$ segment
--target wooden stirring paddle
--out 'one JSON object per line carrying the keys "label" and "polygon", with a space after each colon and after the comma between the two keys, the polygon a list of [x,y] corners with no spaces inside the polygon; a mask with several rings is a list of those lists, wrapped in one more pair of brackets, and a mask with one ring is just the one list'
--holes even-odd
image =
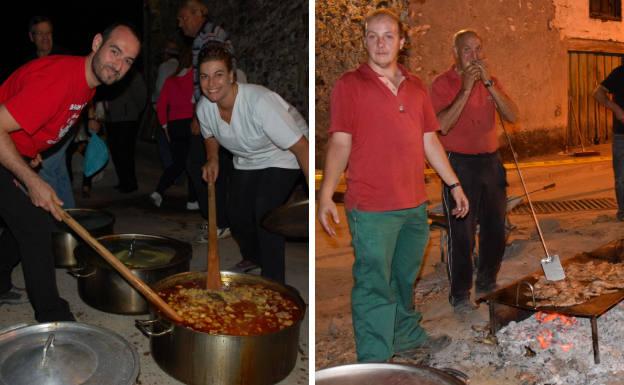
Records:
{"label": "wooden stirring paddle", "polygon": [[210,182],[208,185],[208,253],[207,266],[206,289],[211,290],[220,290],[222,286],[220,271],[220,263],[218,254],[216,214],[215,187],[214,183]]}
{"label": "wooden stirring paddle", "polygon": [[156,293],[143,281],[137,277],[117,258],[88,232],[88,231],[64,210],[60,209],[63,221],[101,256],[121,275],[153,305],[170,319],[175,322],[179,323],[184,320]]}

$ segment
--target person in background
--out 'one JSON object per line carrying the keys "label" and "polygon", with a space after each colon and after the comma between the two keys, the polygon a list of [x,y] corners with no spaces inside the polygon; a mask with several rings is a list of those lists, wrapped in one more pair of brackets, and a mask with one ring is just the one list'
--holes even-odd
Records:
{"label": "person in background", "polygon": [[[155,207],[161,207],[165,191],[175,182],[176,178],[186,170],[190,141],[191,130],[190,126],[194,113],[194,104],[192,103],[193,85],[192,57],[190,48],[183,50],[177,72],[165,81],[157,103],[157,109],[158,119],[172,154],[172,164],[166,168],[160,178],[155,191],[151,193],[150,198]],[[197,199],[190,177],[188,183],[187,209],[193,204],[197,205]]]}
{"label": "person in background", "polygon": [[[614,173],[615,185],[615,192],[618,208],[616,214],[616,221],[624,221],[624,108],[624,66],[621,65],[614,69],[596,88],[593,93],[594,99],[599,103],[613,112],[613,131],[612,154],[612,161]],[[613,95],[612,100],[609,96],[609,93]]]}
{"label": "person in background", "polygon": [[142,114],[148,102],[147,88],[141,74],[134,69],[128,75],[125,80],[114,87],[106,98],[104,103],[106,111],[106,122],[107,138],[111,156],[118,179],[117,189],[122,193],[131,193],[138,189],[135,167],[135,154],[136,140]]}
{"label": "person in background", "polygon": [[451,344],[448,336],[429,337],[420,325],[421,315],[414,307],[413,286],[421,266],[429,234],[424,170],[425,158],[450,189],[457,206],[454,214],[463,218],[468,212],[468,203],[457,177],[450,166],[436,134],[438,123],[426,89],[421,80],[398,63],[399,53],[405,43],[406,33],[398,16],[386,7],[370,12],[364,20],[364,45],[368,55],[367,62],[340,77],[332,90],[330,135],[323,178],[318,197],[318,218],[324,230],[332,237],[336,233],[329,219],[338,224],[338,210],[332,198],[341,174],[348,165],[345,205],[355,255],[351,307],[358,362],[388,362],[396,356],[418,362]]}
{"label": "person in background", "polygon": [[499,144],[496,128],[495,116],[497,109],[505,121],[515,122],[518,115],[516,106],[503,90],[500,81],[492,75],[483,58],[482,40],[477,33],[471,30],[460,30],[453,37],[454,65],[434,79],[431,89],[432,102],[440,124],[440,138],[452,167],[455,171],[470,203],[471,211],[465,218],[458,218],[449,214],[455,206],[449,198],[451,193],[450,187],[444,187],[442,193],[443,203],[448,220],[448,268],[450,284],[449,300],[457,314],[464,315],[476,308],[470,301],[473,276],[473,254],[477,224],[479,225],[479,253],[475,287],[478,296],[494,290],[505,249],[506,175],[498,150]]}
{"label": "person in background", "polygon": [[[69,172],[70,180],[73,180],[73,169],[72,162],[73,156],[76,152],[80,153],[84,157],[88,143],[92,135],[99,135],[103,126],[102,123],[104,117],[98,118],[96,114],[96,109],[92,100],[88,106],[84,109],[79,122],[76,124],[77,128],[77,132],[74,139],[68,148],[66,159],[67,169]],[[84,198],[89,198],[91,194],[92,182],[95,175],[86,176],[83,171],[81,185],[81,196]]]}
{"label": "person in background", "polygon": [[62,220],[62,202],[52,188],[33,169],[41,160],[40,153],[62,139],[79,117],[82,110],[94,96],[96,87],[101,84],[110,85],[123,78],[134,62],[140,51],[140,41],[134,28],[125,24],[115,24],[93,38],[91,51],[86,57],[54,55],[31,61],[17,69],[0,87],[0,217],[9,229],[0,235],[0,302],[8,302],[20,299],[21,295],[12,285],[11,274],[14,267],[21,261],[27,294],[35,313],[35,319],[40,322],[75,321],[68,304],[58,293],[52,248],[53,217],[57,220]]}
{"label": "person in background", "polygon": [[[151,98],[153,110],[156,111],[156,105],[162,88],[166,79],[175,73],[178,67],[179,63],[178,59],[179,53],[178,43],[172,39],[166,41],[162,51],[162,62],[158,67],[154,90]],[[169,144],[161,129],[157,129],[155,133],[160,158],[164,170],[172,164],[172,156]]]}
{"label": "person in background", "polygon": [[[219,42],[225,44],[232,54],[233,48],[228,34],[220,25],[209,20],[207,7],[201,0],[184,0],[178,11],[178,26],[184,35],[193,39],[192,47],[194,76],[194,101],[196,105],[202,97],[197,70],[198,56],[201,49],[209,42]],[[206,152],[197,119],[195,115],[191,124],[191,133],[188,170],[197,196],[201,214],[204,219],[208,218],[207,195],[207,189],[202,177],[202,167],[205,163]],[[229,180],[232,168],[232,154],[225,149],[220,148],[220,174],[216,184],[216,197],[218,237],[223,238],[230,236],[230,221],[227,214],[228,200],[228,190]],[[248,271],[258,268],[258,264],[251,261],[242,260],[229,270]],[[207,223],[200,226],[198,237],[196,239],[199,243],[207,242]]]}
{"label": "person in background", "polygon": [[28,24],[28,33],[30,41],[34,44],[34,49],[26,58],[25,62],[38,58],[50,55],[69,54],[70,52],[64,48],[54,43],[53,34],[53,27],[52,20],[46,16],[39,15],[31,18]]}
{"label": "person in background", "polygon": [[[71,177],[66,166],[66,153],[69,146],[72,142],[78,128],[73,126],[68,135],[65,135],[63,140],[41,154],[43,161],[39,170],[39,174],[47,183],[51,185],[59,197],[64,203],[65,208],[75,208],[75,201],[72,189]],[[50,55],[69,54],[67,50],[55,44],[53,38],[53,25],[51,19],[46,16],[35,16],[30,19],[28,26],[30,40],[34,45],[34,49],[31,54],[27,56],[26,62]]]}
{"label": "person in background", "polygon": [[302,171],[308,181],[308,127],[302,116],[276,93],[258,85],[238,84],[235,79],[232,54],[223,43],[211,42],[203,48],[198,59],[198,69],[203,97],[199,102],[196,111],[206,148],[206,162],[202,169],[205,182],[214,183],[220,174],[220,145],[234,154],[234,168],[232,172],[228,210],[233,236],[237,242],[243,259],[259,261],[262,276],[285,283],[285,237],[263,229],[261,221],[266,213],[286,202]]}

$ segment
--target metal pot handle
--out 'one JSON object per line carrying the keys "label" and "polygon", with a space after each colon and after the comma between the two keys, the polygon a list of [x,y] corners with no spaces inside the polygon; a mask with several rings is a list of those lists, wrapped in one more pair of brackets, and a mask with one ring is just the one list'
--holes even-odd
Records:
{"label": "metal pot handle", "polygon": [[[152,337],[157,337],[162,336],[168,334],[172,332],[174,328],[174,324],[170,323],[168,327],[167,327],[165,322],[161,319],[141,320],[135,319],[135,326],[145,335]],[[156,323],[160,325],[165,329],[159,332],[154,331]]]}
{"label": "metal pot handle", "polygon": [[71,275],[75,278],[85,278],[91,276],[95,274],[95,270],[93,267],[90,272],[86,273],[81,273],[85,270],[88,269],[88,266],[80,265],[76,267],[72,267],[68,268],[67,273]]}

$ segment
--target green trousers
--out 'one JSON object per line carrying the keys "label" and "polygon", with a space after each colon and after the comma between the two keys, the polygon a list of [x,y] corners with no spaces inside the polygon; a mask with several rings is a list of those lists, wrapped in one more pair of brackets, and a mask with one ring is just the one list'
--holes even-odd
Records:
{"label": "green trousers", "polygon": [[358,362],[372,362],[385,361],[392,357],[394,353],[417,347],[427,339],[426,333],[420,326],[421,314],[414,309],[413,287],[422,262],[423,253],[428,240],[429,230],[425,203],[415,208],[402,210],[379,212],[366,212],[353,209],[348,211],[347,215],[355,256],[353,268],[354,285],[352,291],[352,317]]}

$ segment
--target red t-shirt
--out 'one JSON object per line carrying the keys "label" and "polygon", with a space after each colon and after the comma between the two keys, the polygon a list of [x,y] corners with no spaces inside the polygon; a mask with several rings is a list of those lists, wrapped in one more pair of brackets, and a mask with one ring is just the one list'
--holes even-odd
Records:
{"label": "red t-shirt", "polygon": [[193,95],[193,70],[189,69],[185,75],[181,76],[172,76],[166,79],[160,93],[156,107],[159,123],[164,125],[173,120],[187,119],[192,118],[194,112]]}
{"label": "red t-shirt", "polygon": [[31,61],[16,70],[0,87],[0,104],[4,104],[7,109],[20,126],[20,130],[14,131],[10,135],[19,153],[24,156],[32,158],[42,151],[50,147],[61,139],[69,130],[79,117],[83,108],[95,94],[95,89],[90,89],[86,81],[85,66],[86,57],[53,55]]}
{"label": "red t-shirt", "polygon": [[368,64],[362,64],[358,69],[346,73],[335,84],[331,98],[331,121],[329,133],[344,132],[352,135],[352,145],[347,172],[347,190],[345,198],[346,209],[357,209],[365,211],[390,211],[416,207],[427,200],[424,184],[424,160],[423,133],[437,130],[438,123],[427,92],[420,79],[408,72],[403,66],[399,67],[406,79],[400,84],[396,97],[382,82]]}
{"label": "red t-shirt", "polygon": [[[479,154],[496,152],[499,146],[495,122],[495,103],[487,89],[480,80],[474,86],[466,104],[454,126],[447,135],[439,135],[440,140],[444,147],[448,151],[466,154]],[[452,104],[461,89],[462,79],[453,66],[449,70],[434,79],[431,89],[431,98],[436,114]],[[497,79],[493,78],[498,89],[502,91]]]}

